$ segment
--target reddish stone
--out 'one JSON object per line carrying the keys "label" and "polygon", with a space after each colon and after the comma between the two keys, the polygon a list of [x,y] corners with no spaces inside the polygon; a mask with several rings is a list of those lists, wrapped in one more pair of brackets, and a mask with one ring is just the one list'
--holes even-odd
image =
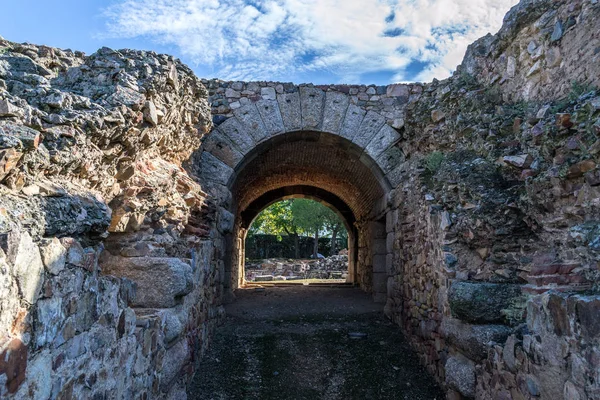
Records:
{"label": "reddish stone", "polygon": [[533,265],[531,270],[530,275],[536,276],[537,275],[547,275],[556,274],[558,270],[558,265],[556,264],[545,264],[543,265]]}
{"label": "reddish stone", "polygon": [[556,119],[557,125],[567,128],[571,128],[574,124],[571,120],[571,115],[567,113],[556,114]]}
{"label": "reddish stone", "polygon": [[558,269],[557,273],[562,274],[567,274],[571,273],[574,269],[579,267],[582,265],[577,263],[573,263],[571,264],[556,264],[558,265]]}
{"label": "reddish stone", "polygon": [[12,169],[16,166],[22,155],[22,153],[15,150],[11,148],[3,150],[0,150],[0,181],[4,179]]}
{"label": "reddish stone", "polygon": [[0,374],[6,374],[6,386],[9,393],[15,393],[24,380],[27,366],[27,348],[21,340],[17,339],[13,339],[6,345],[2,346],[2,351],[0,354]]}
{"label": "reddish stone", "polygon": [[534,170],[530,169],[526,169],[521,172],[521,179],[524,180],[529,177],[533,177],[537,175],[537,172]]}
{"label": "reddish stone", "polygon": [[567,174],[567,178],[576,178],[582,176],[587,172],[592,170],[596,167],[596,163],[591,160],[585,160],[573,165],[569,169]]}

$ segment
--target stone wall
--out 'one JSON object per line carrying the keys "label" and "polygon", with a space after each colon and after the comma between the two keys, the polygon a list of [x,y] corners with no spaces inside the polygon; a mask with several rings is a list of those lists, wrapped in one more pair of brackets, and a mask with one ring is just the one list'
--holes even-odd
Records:
{"label": "stone wall", "polygon": [[90,56],[41,46],[21,45],[0,40],[0,243],[0,398],[185,398],[185,387],[209,342],[210,335],[222,313],[220,302],[224,269],[218,267],[224,246],[216,225],[215,210],[196,181],[181,167],[211,126],[205,88],[189,69],[173,58],[152,53],[103,49]]}
{"label": "stone wall", "polygon": [[600,79],[596,66],[600,58],[598,43],[600,36],[595,26],[599,17],[598,4],[593,1],[543,2],[528,0],[521,2],[505,16],[503,27],[497,34],[485,36],[469,46],[460,70],[476,77],[478,81],[489,87],[497,88],[503,93],[506,101],[533,100],[556,100],[569,94],[573,85],[591,85],[600,86]]}
{"label": "stone wall", "polygon": [[[600,8],[596,2],[522,2],[506,17],[504,26],[497,36],[484,38],[471,47],[460,70],[451,79],[426,85],[420,98],[405,110],[405,134],[396,145],[408,157],[403,167],[401,183],[393,193],[391,206],[401,213],[395,226],[394,267],[389,276],[386,313],[400,325],[420,354],[424,364],[448,388],[449,398],[504,399],[598,399],[594,350],[598,337],[591,321],[598,321],[598,256],[596,245],[599,224],[597,168],[600,107],[595,53],[586,49],[596,46]],[[540,70],[529,73],[529,54],[521,54],[513,77],[497,71],[506,66],[506,52],[525,47],[531,40],[536,42]],[[572,25],[553,41],[545,26],[557,27],[565,18]],[[555,67],[547,64],[553,51],[571,55]]]}

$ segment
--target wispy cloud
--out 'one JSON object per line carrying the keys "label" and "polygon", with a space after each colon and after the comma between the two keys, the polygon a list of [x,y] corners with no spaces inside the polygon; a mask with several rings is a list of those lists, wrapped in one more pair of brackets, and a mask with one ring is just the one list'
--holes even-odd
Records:
{"label": "wispy cloud", "polygon": [[[358,83],[364,74],[372,74],[381,71],[395,71],[392,80],[396,81],[441,79],[447,77],[460,62],[468,44],[487,33],[498,30],[504,15],[517,0],[234,0],[121,0],[105,11],[107,19],[107,36],[123,38],[145,37],[158,43],[178,46],[180,55],[198,66],[209,67],[219,78],[234,80],[297,80],[302,76],[322,73],[348,83]],[[416,73],[406,68],[416,61],[425,67]]]}

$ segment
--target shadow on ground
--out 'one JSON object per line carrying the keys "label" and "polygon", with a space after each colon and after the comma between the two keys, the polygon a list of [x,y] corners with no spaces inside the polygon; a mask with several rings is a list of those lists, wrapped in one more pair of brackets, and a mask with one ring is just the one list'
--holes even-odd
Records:
{"label": "shadow on ground", "polygon": [[236,293],[238,300],[227,307],[227,321],[217,331],[210,350],[189,389],[189,400],[204,399],[297,399],[324,400],[345,399],[367,400],[403,399],[418,400],[444,399],[444,395],[431,376],[419,365],[418,360],[397,327],[385,319],[378,304],[374,304],[368,295],[355,288],[325,288],[306,286],[241,290]]}

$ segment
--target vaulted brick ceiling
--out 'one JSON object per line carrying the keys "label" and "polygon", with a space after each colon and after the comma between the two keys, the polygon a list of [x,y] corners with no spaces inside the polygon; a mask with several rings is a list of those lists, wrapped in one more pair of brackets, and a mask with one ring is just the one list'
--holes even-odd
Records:
{"label": "vaulted brick ceiling", "polygon": [[350,142],[338,136],[324,133],[306,132],[296,132],[278,136],[258,146],[236,169],[236,175],[231,186],[233,195],[238,205],[238,211],[243,211],[254,201],[266,193],[286,186],[312,186],[322,189],[335,195],[348,205],[357,220],[369,214],[375,203],[385,192],[387,184],[378,167],[358,148]]}

